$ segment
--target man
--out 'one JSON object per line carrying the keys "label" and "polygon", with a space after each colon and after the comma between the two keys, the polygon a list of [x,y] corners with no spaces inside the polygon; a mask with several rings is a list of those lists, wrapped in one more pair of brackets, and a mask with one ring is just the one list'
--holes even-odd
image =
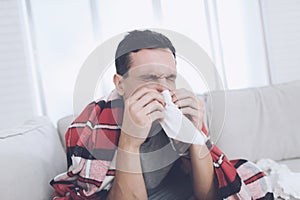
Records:
{"label": "man", "polygon": [[[175,83],[176,77],[176,64],[175,49],[169,40],[161,34],[148,31],[133,31],[120,43],[116,55],[116,62],[117,74],[114,75],[114,82],[117,90],[124,100],[124,114],[121,133],[119,141],[119,147],[130,155],[118,154],[117,163],[134,162],[136,166],[140,166],[140,173],[130,173],[117,171],[113,185],[108,199],[147,199],[147,194],[139,158],[140,147],[145,141],[149,133],[151,126],[154,121],[163,119],[164,104],[164,100],[161,92],[166,89],[172,91],[174,103],[179,107],[183,114],[187,115],[192,121],[197,128],[201,131],[202,127],[203,111],[203,104],[193,93],[183,89],[176,89]],[[215,199],[213,179],[214,174],[212,160],[207,148],[197,145],[192,144],[189,149],[191,155],[192,177],[195,194],[196,197],[204,199]],[[122,55],[121,54],[132,47],[132,44],[138,43],[139,37],[143,37],[144,42],[147,43],[147,39],[156,40],[156,43],[148,44],[151,48],[146,46],[133,52],[129,52]],[[206,155],[203,159],[199,159],[199,151]]]}
{"label": "man", "polygon": [[[176,89],[176,52],[170,40],[162,34],[148,30],[142,31],[135,30],[129,33],[119,44],[115,55],[116,73],[113,78],[117,98],[103,100],[91,103],[72,124],[66,134],[66,140],[69,171],[56,177],[50,183],[55,189],[54,197],[58,199],[125,199],[205,199],[238,198],[251,199],[252,197],[246,190],[242,181],[235,168],[246,163],[246,161],[240,160],[229,162],[224,155],[209,141],[205,144],[187,144],[169,138],[158,122],[165,120],[165,100],[161,92],[168,90],[172,96],[172,101],[185,116],[191,121],[195,128],[206,133],[203,123],[203,102],[187,89]],[[270,193],[262,192],[259,197],[270,197]],[[173,162],[165,162],[171,157]]]}

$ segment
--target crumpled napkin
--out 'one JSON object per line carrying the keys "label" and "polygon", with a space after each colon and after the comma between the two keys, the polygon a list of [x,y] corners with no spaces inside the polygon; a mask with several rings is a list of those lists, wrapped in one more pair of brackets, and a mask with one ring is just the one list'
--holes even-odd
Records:
{"label": "crumpled napkin", "polygon": [[267,175],[272,186],[272,188],[275,198],[280,197],[285,199],[289,199],[292,197],[299,199],[300,199],[300,173],[296,173],[291,171],[290,170],[286,165],[282,164],[280,164],[270,159],[262,159],[257,162],[257,164]]}
{"label": "crumpled napkin", "polygon": [[161,125],[168,137],[185,143],[204,145],[206,143],[207,139],[206,135],[199,131],[187,117],[183,115],[176,105],[172,102],[172,98],[170,93],[169,90],[164,90],[162,93],[163,96],[166,104],[165,107],[165,118],[159,122]]}

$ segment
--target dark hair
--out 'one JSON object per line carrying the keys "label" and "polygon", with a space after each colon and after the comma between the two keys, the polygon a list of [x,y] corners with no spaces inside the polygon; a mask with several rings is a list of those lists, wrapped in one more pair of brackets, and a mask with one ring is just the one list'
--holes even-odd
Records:
{"label": "dark hair", "polygon": [[166,48],[170,49],[174,56],[175,59],[176,57],[176,52],[174,47],[171,42],[167,37],[160,33],[149,30],[136,30],[129,32],[119,44],[116,51],[115,58],[115,62],[116,70],[117,74],[126,76],[131,64],[130,53],[133,52],[137,52],[142,49],[149,49]]}

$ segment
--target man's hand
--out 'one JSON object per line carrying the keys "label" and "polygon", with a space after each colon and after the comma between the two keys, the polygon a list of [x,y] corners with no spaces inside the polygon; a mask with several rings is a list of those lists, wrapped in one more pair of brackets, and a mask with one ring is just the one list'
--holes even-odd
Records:
{"label": "man's hand", "polygon": [[131,148],[139,148],[142,143],[144,142],[148,135],[152,124],[155,120],[164,118],[164,100],[162,95],[157,90],[148,88],[146,87],[142,87],[137,90],[129,97],[124,101],[124,112],[120,145],[121,148],[124,145]]}
{"label": "man's hand", "polygon": [[201,131],[204,114],[204,102],[201,100],[193,93],[192,92],[182,88],[183,89],[179,89],[172,91],[172,100],[174,104],[178,106],[178,107],[186,117],[190,119],[197,129]]}
{"label": "man's hand", "polygon": [[140,146],[145,140],[148,135],[153,122],[154,121],[163,118],[164,103],[163,96],[156,90],[144,87],[135,91],[131,96],[124,100],[124,111],[122,127],[117,153],[116,166],[116,175],[107,199],[111,200],[120,199],[147,199],[147,193],[142,171],[139,148]]}
{"label": "man's hand", "polygon": [[[189,149],[191,158],[190,163],[192,168],[191,173],[193,181],[194,195],[196,199],[217,199],[215,187],[213,179],[214,175],[214,171],[212,158],[206,145],[200,145],[192,144]],[[179,108],[182,112],[185,115],[191,120],[198,130],[202,130],[202,125],[204,114],[204,103],[196,95],[189,91],[185,89],[179,89],[174,91],[173,90],[172,100]]]}

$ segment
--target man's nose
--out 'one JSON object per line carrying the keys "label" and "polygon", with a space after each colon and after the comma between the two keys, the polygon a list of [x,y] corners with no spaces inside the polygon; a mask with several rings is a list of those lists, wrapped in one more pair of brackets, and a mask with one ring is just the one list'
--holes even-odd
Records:
{"label": "man's nose", "polygon": [[166,82],[159,80],[161,81],[159,81],[156,83],[152,85],[152,88],[158,91],[159,92],[161,92],[167,89],[170,89],[167,84]]}

